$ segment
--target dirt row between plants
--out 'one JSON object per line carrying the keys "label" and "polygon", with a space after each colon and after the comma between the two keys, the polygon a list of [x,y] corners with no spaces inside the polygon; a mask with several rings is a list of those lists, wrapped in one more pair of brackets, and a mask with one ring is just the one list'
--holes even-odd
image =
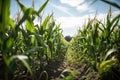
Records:
{"label": "dirt row between plants", "polygon": [[[98,80],[97,72],[96,72],[90,68],[90,66],[89,62],[84,62],[86,63],[82,62],[79,62],[83,64],[79,65],[72,63],[69,65],[68,66],[66,60],[67,62],[66,57],[67,56],[62,56],[57,59],[48,63],[49,64],[45,66],[45,71],[47,72],[48,76],[48,80]],[[41,78],[41,80],[45,80],[46,79],[46,75],[43,75]]]}

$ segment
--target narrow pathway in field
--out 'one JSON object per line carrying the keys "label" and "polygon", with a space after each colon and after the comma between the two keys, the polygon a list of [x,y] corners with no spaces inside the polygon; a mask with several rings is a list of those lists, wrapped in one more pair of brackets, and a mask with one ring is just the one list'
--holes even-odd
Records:
{"label": "narrow pathway in field", "polygon": [[[53,62],[53,60],[50,62],[49,63],[46,67],[45,65],[45,70],[47,71],[49,80],[98,80],[97,75],[97,73],[93,71],[90,67],[91,66],[89,62],[86,62],[81,59],[79,60],[77,60],[77,56],[74,56],[74,52],[70,49],[72,48],[68,48],[68,50],[66,54],[59,57],[55,60]],[[71,62],[70,60],[71,58]]]}
{"label": "narrow pathway in field", "polygon": [[65,56],[63,55],[59,57],[57,57],[59,58],[54,61],[49,62],[49,63],[45,68],[46,71],[48,72],[49,80],[53,79],[53,80],[59,77],[60,77],[60,75],[65,68],[66,68],[66,65],[64,59],[65,61]]}

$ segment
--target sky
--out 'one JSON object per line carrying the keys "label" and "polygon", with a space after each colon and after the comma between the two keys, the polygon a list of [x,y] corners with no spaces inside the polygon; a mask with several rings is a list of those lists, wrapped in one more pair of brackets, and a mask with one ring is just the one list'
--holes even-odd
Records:
{"label": "sky", "polygon": [[[66,36],[70,35],[71,36],[75,36],[73,35],[77,34],[77,30],[81,28],[84,23],[89,19],[87,18],[94,18],[94,17],[97,11],[97,18],[100,20],[104,20],[106,16],[107,12],[108,13],[110,7],[111,6],[107,4],[102,2],[99,0],[93,4],[91,4],[93,0],[49,0],[49,1],[44,11],[43,15],[46,16],[49,14],[50,14],[54,13],[54,17],[56,21],[56,24],[60,24],[60,26],[63,30],[63,35]],[[20,10],[18,4],[17,6],[16,0],[11,0],[11,17],[14,18],[15,18],[17,12]],[[38,10],[41,5],[46,1],[44,0],[34,0],[35,5],[35,9]],[[20,2],[24,4],[27,7],[31,7],[32,5],[32,0],[20,0]],[[116,9],[117,8],[112,7],[112,11],[114,16],[120,13],[120,10]],[[120,3],[120,0],[109,0],[117,3]]]}

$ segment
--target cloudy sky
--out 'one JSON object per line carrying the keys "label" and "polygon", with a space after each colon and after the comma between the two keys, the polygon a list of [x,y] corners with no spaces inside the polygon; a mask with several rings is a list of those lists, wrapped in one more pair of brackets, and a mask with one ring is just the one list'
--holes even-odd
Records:
{"label": "cloudy sky", "polygon": [[[91,4],[93,0],[49,0],[49,2],[44,11],[44,16],[48,16],[47,15],[52,13],[53,11],[54,15],[55,20],[56,18],[56,23],[59,24],[61,24],[61,28],[63,29],[63,34],[64,36],[68,35],[72,36],[76,34],[78,29],[82,27],[82,26],[85,22],[86,20],[87,22],[88,18],[93,18],[95,15],[97,10],[97,18],[101,20],[103,20],[105,17],[108,11],[110,6],[109,5],[104,3],[99,0],[97,0],[97,2],[91,5]],[[15,0],[11,0],[11,17],[15,17],[16,14],[19,9],[19,8]],[[35,5],[35,9],[38,10],[38,8],[46,1],[44,0],[34,0]],[[20,0],[20,2],[21,2],[28,7],[31,7],[32,3],[32,0]],[[117,9],[113,7],[112,8],[113,14],[115,15],[119,13],[120,13],[120,11]],[[120,3],[120,0],[110,0],[118,3]]]}

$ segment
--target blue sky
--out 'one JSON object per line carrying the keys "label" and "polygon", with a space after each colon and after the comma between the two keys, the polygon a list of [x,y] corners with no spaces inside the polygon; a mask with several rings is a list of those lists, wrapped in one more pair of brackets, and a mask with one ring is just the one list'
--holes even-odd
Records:
{"label": "blue sky", "polygon": [[[92,0],[49,0],[49,2],[44,11],[44,14],[42,15],[47,16],[49,14],[54,13],[54,18],[56,19],[56,23],[59,24],[61,24],[61,28],[63,29],[63,34],[64,36],[69,35],[73,36],[74,35],[76,34],[78,29],[83,25],[85,21],[87,21],[89,17],[92,18],[95,16],[97,10],[97,18],[101,20],[103,20],[105,17],[108,11],[110,6],[109,5],[104,3],[99,0],[97,0],[97,2],[91,5],[90,6]],[[11,17],[15,18],[17,11],[20,10],[18,5],[17,4],[15,0],[11,0]],[[35,5],[35,9],[38,10],[38,8],[46,1],[44,0],[34,0]],[[32,3],[32,0],[20,0],[20,2],[22,2],[25,6],[30,7],[31,7]],[[113,15],[117,15],[120,11],[117,9],[113,7],[112,6]],[[120,3],[120,0],[110,0],[118,3]]]}

